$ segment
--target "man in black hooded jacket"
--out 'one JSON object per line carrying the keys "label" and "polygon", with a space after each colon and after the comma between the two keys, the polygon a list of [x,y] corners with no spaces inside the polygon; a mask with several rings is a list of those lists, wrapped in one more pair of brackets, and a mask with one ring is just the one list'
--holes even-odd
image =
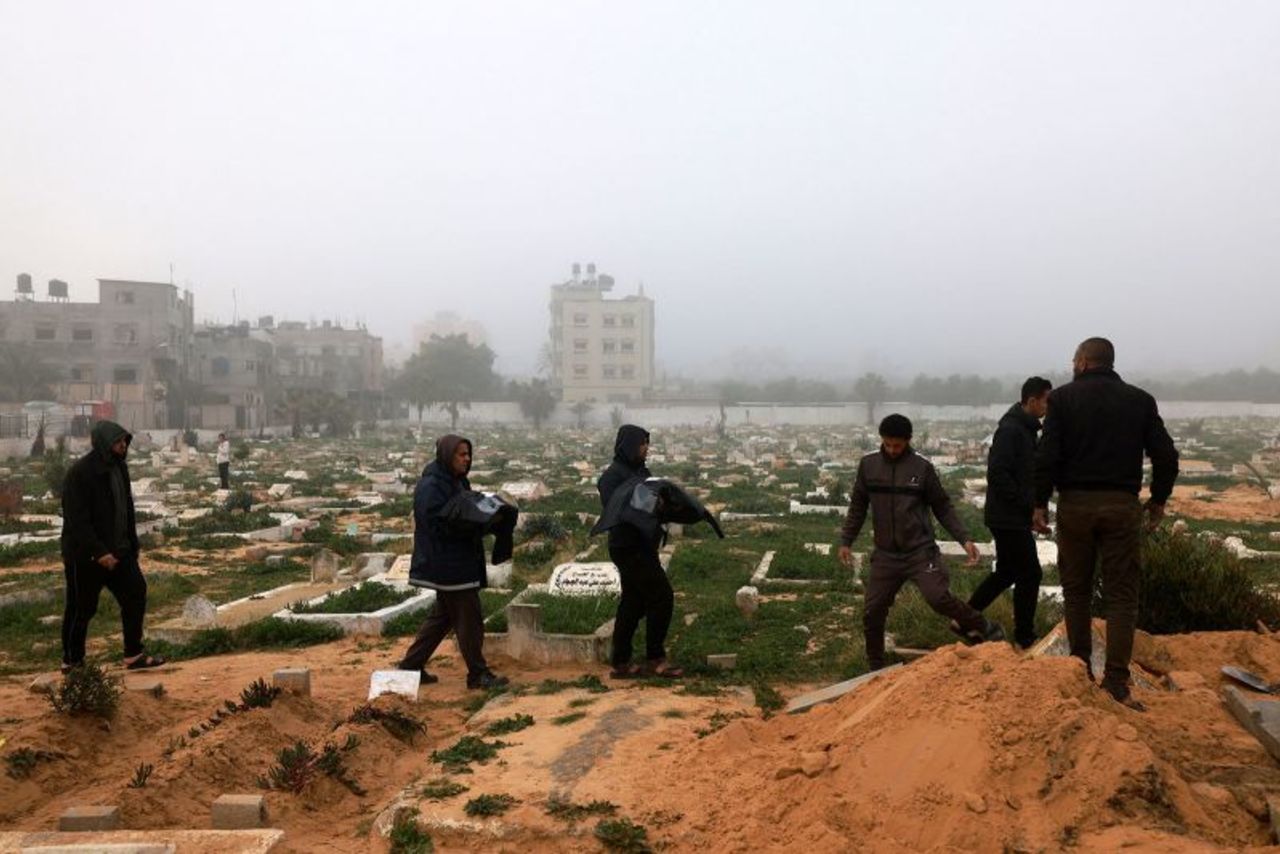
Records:
{"label": "man in black hooded jacket", "polygon": [[[636,678],[647,674],[676,679],[683,674],[680,669],[667,665],[665,641],[674,610],[674,593],[659,560],[658,542],[647,537],[634,525],[620,524],[608,530],[608,545],[610,558],[618,568],[621,585],[621,594],[615,619],[612,643],[612,677],[617,678]],[[650,477],[646,464],[650,435],[645,429],[632,425],[622,425],[616,435],[614,459],[596,483],[603,509],[607,508],[612,495],[621,485],[638,476]],[[646,665],[642,668],[632,663],[632,645],[635,632],[643,616],[646,626]]]}
{"label": "man in black hooded jacket", "polygon": [[985,578],[969,598],[969,605],[981,612],[1011,585],[1014,589],[1015,642],[1023,649],[1029,648],[1036,640],[1034,621],[1042,573],[1032,527],[1033,519],[1035,454],[1041,419],[1045,416],[1052,384],[1042,377],[1030,377],[1022,386],[1020,403],[1013,405],[998,423],[988,455],[986,500],[984,508],[984,522],[993,535],[996,552],[995,570]]}
{"label": "man in black hooded jacket", "polygon": [[451,499],[470,486],[467,476],[472,464],[472,443],[461,436],[445,435],[436,442],[436,459],[426,466],[414,494],[414,547],[410,569],[411,581],[414,585],[436,590],[436,597],[421,628],[399,665],[399,669],[421,671],[423,683],[434,683],[439,679],[422,668],[451,629],[455,634],[460,651],[467,666],[467,688],[490,689],[507,684],[508,680],[492,673],[483,655],[484,625],[479,590],[486,585],[486,564],[482,535],[472,528],[458,530],[449,522],[445,510]]}
{"label": "man in black hooded jacket", "polygon": [[92,449],[69,468],[63,487],[61,549],[67,588],[62,632],[62,668],[64,672],[83,663],[86,652],[86,638],[90,620],[96,613],[101,592],[105,586],[118,601],[122,620],[125,667],[133,670],[164,665],[164,659],[145,654],[142,641],[148,587],[139,566],[139,545],[129,474],[125,460],[132,437],[120,424],[100,420],[91,432]]}

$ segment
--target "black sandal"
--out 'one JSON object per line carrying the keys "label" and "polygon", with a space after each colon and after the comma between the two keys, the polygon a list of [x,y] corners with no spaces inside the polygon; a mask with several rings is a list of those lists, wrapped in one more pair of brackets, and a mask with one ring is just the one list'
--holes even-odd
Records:
{"label": "black sandal", "polygon": [[131,662],[125,664],[125,670],[137,670],[148,669],[162,666],[167,663],[165,658],[153,656],[143,653],[138,656]]}

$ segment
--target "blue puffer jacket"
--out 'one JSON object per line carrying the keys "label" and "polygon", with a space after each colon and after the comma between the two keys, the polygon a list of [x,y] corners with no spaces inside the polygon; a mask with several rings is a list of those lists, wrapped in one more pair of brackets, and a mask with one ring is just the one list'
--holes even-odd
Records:
{"label": "blue puffer jacket", "polygon": [[469,442],[461,437],[445,436],[437,444],[437,458],[425,468],[414,493],[414,516],[415,520],[414,549],[410,567],[410,584],[442,591],[457,591],[484,587],[486,582],[486,563],[482,538],[472,527],[461,530],[447,522],[443,512],[451,498],[470,487],[467,477],[452,475],[449,464],[459,444]]}

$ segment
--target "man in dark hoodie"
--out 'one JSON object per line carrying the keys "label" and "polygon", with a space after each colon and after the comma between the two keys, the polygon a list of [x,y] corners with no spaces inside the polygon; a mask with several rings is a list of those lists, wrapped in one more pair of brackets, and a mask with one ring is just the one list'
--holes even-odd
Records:
{"label": "man in dark hoodie", "polygon": [[[674,610],[674,594],[658,556],[659,543],[647,537],[634,525],[620,524],[608,530],[608,545],[610,558],[618,568],[621,585],[621,594],[615,619],[612,643],[612,677],[617,678],[636,678],[648,675],[677,678],[683,675],[681,670],[666,663],[665,641]],[[650,435],[645,429],[632,425],[622,425],[616,435],[614,459],[596,483],[603,508],[607,508],[614,491],[626,482],[638,476],[649,478],[650,473],[646,466]],[[646,664],[642,667],[632,663],[634,635],[642,616],[646,623]]]}
{"label": "man in dark hoodie", "polygon": [[92,449],[69,468],[64,484],[62,502],[63,522],[61,546],[67,588],[62,633],[62,671],[83,664],[88,626],[97,609],[101,590],[106,586],[118,602],[122,620],[125,667],[132,670],[164,665],[164,659],[146,654],[142,645],[147,586],[139,565],[139,543],[126,456],[132,437],[120,424],[100,420],[91,431]]}
{"label": "man in dark hoodie", "polygon": [[436,591],[436,597],[423,625],[399,665],[399,669],[421,671],[423,683],[434,683],[439,679],[422,668],[451,629],[455,633],[460,651],[467,666],[467,687],[474,689],[490,689],[507,684],[508,680],[493,673],[483,657],[484,625],[479,590],[486,585],[486,564],[482,536],[472,530],[460,531],[451,526],[443,512],[452,497],[471,488],[467,476],[472,464],[472,443],[457,435],[445,435],[436,442],[436,459],[425,467],[414,494],[414,548],[409,572],[413,583]]}
{"label": "man in dark hoodie", "polygon": [[1006,588],[1014,587],[1015,642],[1021,649],[1029,648],[1036,639],[1034,621],[1042,573],[1032,527],[1033,519],[1035,451],[1041,420],[1046,414],[1052,383],[1040,377],[1030,377],[1022,386],[1020,403],[1013,405],[999,422],[988,456],[986,501],[984,509],[984,522],[993,535],[996,552],[996,566],[969,598],[969,606],[983,612]]}
{"label": "man in dark hoodie", "polygon": [[1004,631],[950,592],[948,571],[941,556],[930,519],[930,511],[956,540],[963,544],[971,566],[977,563],[978,551],[949,498],[931,462],[911,449],[912,425],[907,417],[894,413],[883,419],[880,425],[881,449],[861,459],[852,491],[850,505],[840,536],[839,560],[848,567],[854,563],[851,548],[871,511],[875,542],[866,586],[863,622],[866,654],[872,671],[884,667],[886,617],[902,584],[912,580],[933,611],[951,619],[953,629],[968,642],[1003,640]]}

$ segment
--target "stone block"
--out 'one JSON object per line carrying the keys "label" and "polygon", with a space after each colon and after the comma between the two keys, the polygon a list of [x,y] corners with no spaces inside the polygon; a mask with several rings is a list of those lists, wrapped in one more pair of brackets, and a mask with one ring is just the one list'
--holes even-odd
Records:
{"label": "stone block", "polygon": [[501,564],[488,564],[486,570],[488,587],[493,588],[507,588],[510,584],[513,568],[513,564],[511,560]]}
{"label": "stone block", "polygon": [[306,668],[285,668],[277,670],[273,673],[273,685],[287,692],[304,696],[311,696],[310,670]]}
{"label": "stone block", "polygon": [[267,827],[267,811],[265,799],[262,795],[242,794],[225,794],[216,799],[213,803],[211,812],[212,828],[222,830],[247,830]]}
{"label": "stone block", "polygon": [[1192,671],[1174,671],[1167,674],[1167,679],[1169,686],[1172,690],[1181,692],[1206,687],[1206,680],[1200,673]]}
{"label": "stone block", "polygon": [[321,549],[311,558],[311,583],[322,583],[334,581],[337,577],[341,562],[340,557],[335,553],[327,549]]}
{"label": "stone block", "polygon": [[29,691],[36,693],[45,693],[56,690],[61,680],[61,674],[47,673],[36,676],[29,685]]}
{"label": "stone block", "polygon": [[279,567],[284,565],[286,561],[286,556],[277,554],[275,555],[268,555],[264,558],[264,562],[267,567]]}
{"label": "stone block", "polygon": [[1224,701],[1233,715],[1260,743],[1274,759],[1280,760],[1280,702],[1273,700],[1263,700],[1252,697],[1234,686],[1227,686],[1223,692]]}
{"label": "stone block", "polygon": [[721,669],[732,669],[736,667],[737,659],[737,654],[732,653],[728,654],[712,654],[708,655],[706,660],[708,666]]}
{"label": "stone block", "polygon": [[270,500],[283,500],[292,497],[294,487],[292,483],[277,483],[271,485],[266,492]]}
{"label": "stone block", "polygon": [[96,805],[71,807],[64,811],[58,820],[58,829],[62,832],[93,831],[109,831],[117,829],[120,823],[120,808],[114,805],[108,806],[100,806]]}
{"label": "stone block", "polygon": [[140,692],[156,694],[157,696],[163,695],[164,691],[163,681],[153,676],[145,676],[147,677],[127,678],[123,681],[125,690],[133,692]]}
{"label": "stone block", "polygon": [[184,625],[193,628],[214,628],[217,624],[217,609],[215,604],[205,596],[197,594],[190,597],[184,602],[182,618]]}

